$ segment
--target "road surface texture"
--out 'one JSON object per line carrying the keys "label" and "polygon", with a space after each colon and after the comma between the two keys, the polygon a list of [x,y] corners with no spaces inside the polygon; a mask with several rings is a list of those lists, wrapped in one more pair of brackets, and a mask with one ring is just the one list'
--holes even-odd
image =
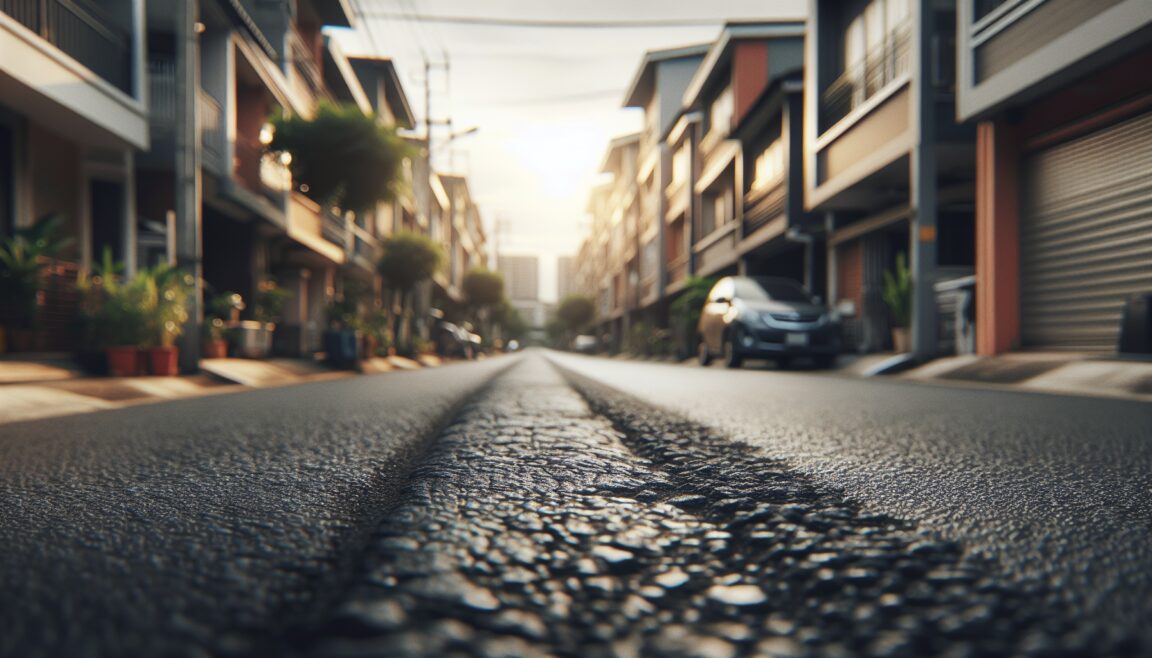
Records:
{"label": "road surface texture", "polygon": [[0,655],[348,656],[1152,656],[1150,593],[1150,407],[1134,403],[855,381],[809,373],[743,372],[631,363],[534,352],[485,362],[145,407],[0,428],[0,532],[7,552],[0,566]]}

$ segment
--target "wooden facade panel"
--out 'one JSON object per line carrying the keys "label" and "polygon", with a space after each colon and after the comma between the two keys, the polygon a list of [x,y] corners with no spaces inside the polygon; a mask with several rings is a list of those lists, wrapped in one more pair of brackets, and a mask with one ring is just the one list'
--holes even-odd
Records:
{"label": "wooden facade panel", "polygon": [[859,162],[866,159],[885,145],[893,142],[912,129],[910,125],[911,113],[911,94],[906,88],[891,97],[867,116],[863,118],[820,152],[819,156],[824,164],[820,168],[818,184],[822,184],[843,174]]}

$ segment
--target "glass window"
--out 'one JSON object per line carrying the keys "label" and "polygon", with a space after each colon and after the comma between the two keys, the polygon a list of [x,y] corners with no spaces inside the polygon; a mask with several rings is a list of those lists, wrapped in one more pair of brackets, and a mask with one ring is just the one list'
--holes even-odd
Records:
{"label": "glass window", "polygon": [[735,280],[736,296],[741,299],[753,301],[779,301],[788,302],[811,303],[812,299],[804,289],[797,283],[784,279],[754,277]]}

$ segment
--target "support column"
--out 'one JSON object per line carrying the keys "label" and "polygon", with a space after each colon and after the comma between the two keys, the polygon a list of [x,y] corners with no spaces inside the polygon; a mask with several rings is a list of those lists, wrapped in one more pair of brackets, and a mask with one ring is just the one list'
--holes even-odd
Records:
{"label": "support column", "polygon": [[194,289],[189,301],[189,314],[180,343],[180,369],[187,373],[198,371],[200,355],[200,326],[203,320],[203,299],[201,156],[197,110],[197,94],[200,87],[199,74],[198,37],[195,27],[199,17],[198,0],[179,0],[172,24],[176,35],[176,122],[175,203],[177,235],[177,265],[194,276]]}
{"label": "support column", "polygon": [[937,237],[938,191],[936,90],[931,76],[933,49],[930,42],[935,29],[934,13],[930,5],[921,4],[917,10],[916,45],[918,64],[913,88],[917,107],[917,125],[919,140],[912,153],[910,174],[912,203],[916,213],[910,238],[911,271],[913,280],[912,327],[912,349],[916,358],[927,359],[934,357],[938,351],[938,316],[934,288],[938,258]]}
{"label": "support column", "polygon": [[1015,129],[1002,120],[982,123],[977,125],[976,161],[976,349],[979,355],[996,355],[1018,347],[1020,326],[1019,217],[1019,144]]}

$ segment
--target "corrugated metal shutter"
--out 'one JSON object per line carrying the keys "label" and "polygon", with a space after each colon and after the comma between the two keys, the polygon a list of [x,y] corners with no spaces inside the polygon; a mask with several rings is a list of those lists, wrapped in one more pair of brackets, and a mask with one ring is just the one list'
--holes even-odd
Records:
{"label": "corrugated metal shutter", "polygon": [[1125,297],[1135,292],[1152,290],[1152,114],[1144,114],[1066,143],[1037,152],[1025,162],[1021,223],[1021,317],[1023,346],[1033,348],[1102,351],[1114,351]]}

